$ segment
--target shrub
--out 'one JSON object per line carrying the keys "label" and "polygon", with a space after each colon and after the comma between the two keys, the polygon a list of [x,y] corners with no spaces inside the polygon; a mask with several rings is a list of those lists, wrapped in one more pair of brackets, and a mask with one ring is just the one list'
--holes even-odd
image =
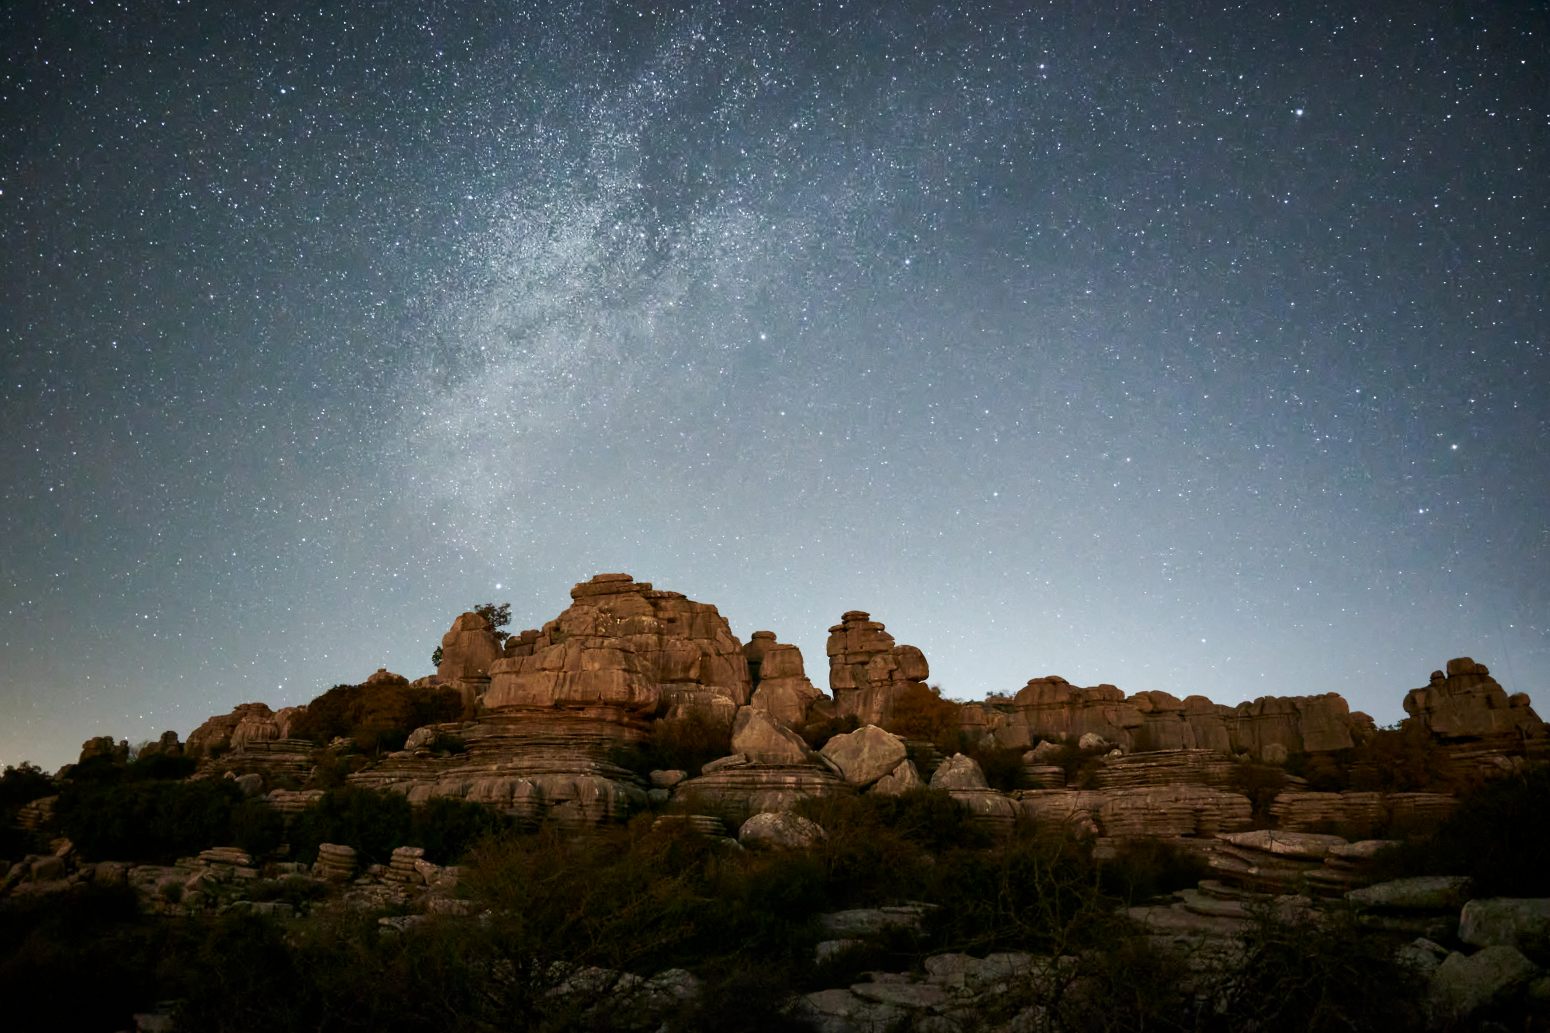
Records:
{"label": "shrub", "polygon": [[55,785],[52,778],[35,765],[25,762],[18,765],[7,765],[0,777],[0,816],[7,824],[19,808],[37,799],[50,795],[55,792]]}
{"label": "shrub", "polygon": [[339,737],[351,738],[359,749],[368,753],[401,748],[409,733],[418,727],[457,720],[462,716],[464,704],[459,691],[447,687],[417,688],[406,685],[341,685],[335,686],[310,702],[293,724],[291,735],[324,745]]}
{"label": "shrub", "polygon": [[888,730],[907,739],[930,742],[947,754],[961,750],[961,704],[942,697],[940,686],[911,683],[894,696],[891,714],[886,724]]}
{"label": "shrub", "polygon": [[402,794],[345,786],[327,792],[297,815],[290,829],[290,842],[296,859],[309,863],[315,860],[320,843],[335,843],[355,847],[364,863],[387,863],[394,848],[410,842],[413,824],[412,809]]}
{"label": "shrub", "polygon": [[1280,767],[1246,761],[1241,761],[1233,768],[1232,781],[1233,788],[1249,798],[1251,805],[1251,818],[1260,828],[1270,824],[1270,808],[1275,798],[1286,786],[1286,774]]}
{"label": "shrub", "polygon": [[730,727],[703,712],[692,711],[683,716],[658,720],[653,724],[650,738],[642,744],[616,752],[614,759],[623,766],[642,773],[652,770],[683,770],[695,775],[707,762],[728,755],[731,751]]}
{"label": "shrub", "polygon": [[1538,765],[1526,771],[1498,778],[1463,796],[1452,814],[1429,836],[1406,844],[1380,857],[1381,873],[1391,877],[1414,874],[1468,875],[1474,880],[1476,892],[1481,896],[1550,897],[1550,826],[1543,818],[1550,806],[1550,765]]}
{"label": "shrub", "polygon": [[809,722],[800,729],[799,733],[807,744],[814,750],[820,750],[831,738],[857,730],[860,726],[859,718],[855,714],[822,716]]}
{"label": "shrub", "polygon": [[1114,857],[1099,865],[1100,884],[1105,891],[1120,899],[1134,904],[1181,889],[1191,888],[1210,874],[1209,866],[1199,853],[1177,843],[1162,839],[1144,838],[1125,841],[1119,844]]}
{"label": "shrub", "polygon": [[413,809],[410,837],[414,844],[425,848],[427,860],[442,864],[452,864],[460,861],[482,840],[509,831],[512,827],[511,820],[492,808],[452,798],[437,797]]}
{"label": "shrub", "polygon": [[1261,906],[1244,940],[1241,958],[1219,989],[1219,1006],[1230,1027],[1276,1033],[1422,1028],[1417,1004],[1426,997],[1417,975],[1396,962],[1390,943],[1363,930],[1353,912],[1341,910],[1283,919],[1269,906]]}
{"label": "shrub", "polygon": [[[164,862],[213,846],[232,843],[234,816],[244,802],[240,789],[226,779],[183,782],[72,783],[62,790],[56,812],[61,829],[87,856],[99,859]],[[251,828],[251,819],[244,818],[244,828]]]}

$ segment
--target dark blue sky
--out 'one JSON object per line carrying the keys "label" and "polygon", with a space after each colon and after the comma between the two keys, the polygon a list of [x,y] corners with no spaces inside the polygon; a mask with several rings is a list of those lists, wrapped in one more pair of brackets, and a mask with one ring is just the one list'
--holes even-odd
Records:
{"label": "dark blue sky", "polygon": [[1338,691],[1384,723],[1447,657],[1468,653],[1538,700],[1550,676],[1550,359],[1546,353],[1547,8],[1540,4],[1351,5],[583,4],[204,5],[21,3],[0,12],[0,762],[64,763],[91,734],[146,739],[251,699],[290,705],[384,665],[416,677],[455,613],[481,600],[510,601],[522,627],[553,617],[574,581],[616,569],[719,605],[743,638],[765,626],[803,647],[814,681],[825,684],[824,633],[844,609],[865,608],[924,651],[948,694],[976,698],[1048,673],[1218,699]]}

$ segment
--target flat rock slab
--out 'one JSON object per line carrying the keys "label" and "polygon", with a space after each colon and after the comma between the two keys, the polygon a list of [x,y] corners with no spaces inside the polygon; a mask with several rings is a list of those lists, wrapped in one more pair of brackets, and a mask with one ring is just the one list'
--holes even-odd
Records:
{"label": "flat rock slab", "polygon": [[1377,910],[1451,910],[1461,907],[1468,896],[1470,880],[1462,876],[1422,876],[1389,881],[1349,891],[1346,895],[1347,900],[1359,906]]}
{"label": "flat rock slab", "polygon": [[1461,941],[1476,946],[1507,946],[1541,952],[1550,946],[1550,898],[1489,898],[1472,900],[1466,903],[1461,911],[1458,935]]}

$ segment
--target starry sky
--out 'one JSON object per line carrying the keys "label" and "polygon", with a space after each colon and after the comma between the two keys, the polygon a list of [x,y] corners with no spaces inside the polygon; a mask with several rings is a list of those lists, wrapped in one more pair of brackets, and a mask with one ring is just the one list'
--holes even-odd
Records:
{"label": "starry sky", "polygon": [[1234,701],[1337,690],[1385,724],[1401,718],[1401,697],[1451,656],[1474,655],[1511,690],[1550,704],[1550,321],[1547,312],[1550,9],[1544,4],[873,3],[201,3],[7,0],[0,21],[0,763],[62,764],[92,735],[144,740],[252,700],[291,705],[383,666],[417,678],[454,615],[480,601],[510,601],[518,629],[553,618],[574,582],[616,570],[719,606],[741,638],[766,627],[802,647],[815,683],[826,686],[825,631],[846,609],[865,609],[924,652],[947,695],[974,699],[1044,674]]}

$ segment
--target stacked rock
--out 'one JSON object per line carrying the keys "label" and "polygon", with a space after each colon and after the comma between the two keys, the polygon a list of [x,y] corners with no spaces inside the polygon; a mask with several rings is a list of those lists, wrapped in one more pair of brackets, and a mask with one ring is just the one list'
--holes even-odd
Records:
{"label": "stacked rock", "polygon": [[355,848],[345,845],[324,843],[318,847],[318,857],[314,867],[315,872],[330,881],[348,881],[354,877],[357,868],[358,860]]}
{"label": "stacked rock", "polygon": [[393,850],[389,864],[382,877],[386,882],[405,887],[423,885],[425,880],[418,867],[425,852],[423,847],[401,846]]}
{"label": "stacked rock", "polygon": [[655,820],[652,827],[654,831],[686,828],[702,835],[713,837],[727,837],[726,825],[721,818],[702,814],[689,814],[687,815],[662,815]]}
{"label": "stacked rock", "polygon": [[215,867],[252,870],[253,861],[250,855],[239,847],[214,847],[201,851],[197,857],[196,864],[202,867]]}

